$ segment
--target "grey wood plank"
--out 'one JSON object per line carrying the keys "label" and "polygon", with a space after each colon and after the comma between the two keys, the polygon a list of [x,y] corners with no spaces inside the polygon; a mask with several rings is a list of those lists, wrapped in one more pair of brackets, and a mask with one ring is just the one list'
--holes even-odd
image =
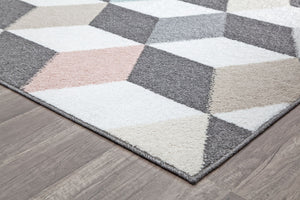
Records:
{"label": "grey wood plank", "polygon": [[193,199],[200,199],[215,200],[218,196],[227,194],[229,192],[219,188],[212,182],[207,179],[201,182],[196,186],[192,186],[185,181],[175,176],[144,160],[139,158],[131,153],[120,149],[117,146],[113,151],[107,152],[100,157],[89,163],[43,191],[34,198],[38,200],[47,199],[58,199],[62,200],[67,199],[77,200],[88,199],[92,200],[131,199],[135,200],[146,199],[180,199],[184,200]]}
{"label": "grey wood plank", "polygon": [[[11,91],[7,90],[7,88],[3,87],[5,86],[0,85],[0,95],[5,93],[9,93]],[[1,98],[0,97],[0,99],[1,99]]]}
{"label": "grey wood plank", "polygon": [[25,98],[20,98],[20,95],[17,94],[7,89],[2,86],[0,86],[1,87],[0,94],[0,123],[12,118],[23,113],[31,110],[37,107],[39,106],[35,103]]}
{"label": "grey wood plank", "polygon": [[44,108],[40,107],[37,107],[32,110],[21,115],[12,118],[0,124],[0,165],[15,157],[16,155],[49,138],[54,136],[58,133],[74,125],[72,122],[63,118],[58,116],[52,112],[50,112]]}
{"label": "grey wood plank", "polygon": [[224,200],[245,200],[245,199],[238,195],[232,192],[231,192],[228,194],[223,198],[221,199]]}
{"label": "grey wood plank", "polygon": [[285,143],[281,146],[271,155],[257,168],[252,172],[250,176],[245,179],[234,191],[247,199],[266,200],[282,199],[299,200],[300,198],[300,130],[298,134],[292,137]]}
{"label": "grey wood plank", "polygon": [[1,85],[0,86],[0,94],[4,93],[13,92],[12,90],[8,89],[8,88]]}
{"label": "grey wood plank", "polygon": [[[126,173],[116,173],[118,170],[126,168],[126,166],[131,164],[136,159],[130,158],[130,153],[125,151],[121,151],[116,147],[111,149],[79,169],[73,172],[61,180],[42,191],[40,194],[36,195],[33,199],[58,199],[62,200],[67,199],[74,199],[78,196],[84,195],[83,199],[90,199],[95,195],[102,192],[106,194],[112,193],[114,188],[110,188],[109,186],[103,187],[98,190],[91,192],[89,191],[89,187],[98,182],[103,183],[107,182],[112,183],[118,185],[120,180],[122,180]],[[114,181],[112,182],[107,179],[111,179],[111,176],[114,176]],[[122,195],[127,195],[125,194],[119,194]],[[133,173],[132,175],[137,175]]]}
{"label": "grey wood plank", "polygon": [[[133,153],[126,152],[127,156],[131,156],[127,160],[122,162],[120,167],[112,170],[106,178],[99,177],[90,187],[86,189],[86,193],[82,193],[82,192],[78,195],[74,199],[78,200],[87,198],[92,200],[97,199],[109,200],[112,199],[133,199],[130,197],[134,194],[147,184],[155,177],[160,169],[154,169],[152,164],[145,162],[140,159],[135,155],[130,155]],[[117,151],[120,152],[120,150]]]}
{"label": "grey wood plank", "polygon": [[76,125],[61,132],[34,146],[26,151],[21,153],[14,159],[0,166],[0,199],[12,200],[24,199],[28,199],[72,172],[82,166],[104,153],[113,146],[113,145],[105,140],[99,140],[99,136],[92,133]]}
{"label": "grey wood plank", "polygon": [[99,179],[92,185],[74,199],[78,200],[83,199],[89,199],[93,200],[102,199],[106,200],[117,199],[129,199],[133,200],[150,199],[200,199],[204,198],[209,200],[225,193],[225,191],[215,186],[215,184],[208,180],[205,180],[196,186],[192,186],[185,181],[169,173],[150,163],[145,162],[141,159],[138,158],[135,162],[125,167],[113,172],[113,173],[108,179]]}
{"label": "grey wood plank", "polygon": [[142,199],[150,200],[155,199],[166,199],[191,200],[200,199],[211,200],[215,200],[219,197],[221,197],[228,193],[229,191],[219,187],[214,183],[208,179],[204,179],[197,184],[198,185],[193,186],[180,179],[166,174],[164,176],[160,173],[152,180],[150,180],[148,184],[143,187],[128,199],[133,199],[137,200]]}

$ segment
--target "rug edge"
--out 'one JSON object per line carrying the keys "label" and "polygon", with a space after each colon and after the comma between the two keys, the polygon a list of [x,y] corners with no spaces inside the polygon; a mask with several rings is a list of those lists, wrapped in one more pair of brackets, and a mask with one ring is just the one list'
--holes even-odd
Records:
{"label": "rug edge", "polygon": [[192,176],[180,170],[173,166],[166,163],[158,158],[154,157],[149,154],[130,144],[112,135],[107,132],[102,130],[79,119],[51,105],[40,99],[35,97],[24,91],[11,85],[0,79],[0,85],[1,85],[23,96],[44,107],[72,121],[80,125],[113,142],[147,160],[172,173],[185,180],[191,184],[195,185],[203,178],[211,172],[223,164],[247,145],[260,135],[267,129],[276,122],[300,104],[300,98],[299,98],[289,106],[276,115],[266,122],[256,131],[252,135],[246,139],[230,152],[216,162],[210,166],[202,170],[197,174]]}
{"label": "rug edge", "polygon": [[194,179],[190,181],[197,183],[198,182],[205,176],[211,172],[215,169],[219,167],[236,154],[246,146],[253,141],[270,127],[291,111],[300,104],[300,98],[299,98],[294,102],[289,105],[289,106],[260,126],[251,136],[247,138],[241,143],[237,146],[231,151],[212,165],[202,170],[197,174],[189,178]]}
{"label": "rug edge", "polygon": [[174,174],[187,181],[192,184],[196,184],[197,183],[193,181],[193,176],[190,175],[182,171],[171,165],[166,163],[160,159],[153,156],[143,151],[127,142],[124,141],[114,136],[109,133],[79,119],[72,115],[67,113],[60,109],[59,109],[52,105],[16,87],[11,85],[0,79],[0,85],[1,85],[21,95],[42,106],[60,115],[65,118],[74,122],[86,128],[103,137],[128,150],[149,161],[164,169],[165,169]]}

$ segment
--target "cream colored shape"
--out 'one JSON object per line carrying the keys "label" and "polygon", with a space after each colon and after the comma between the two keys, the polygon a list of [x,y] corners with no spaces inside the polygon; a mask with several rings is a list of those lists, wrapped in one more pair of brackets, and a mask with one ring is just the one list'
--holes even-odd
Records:
{"label": "cream colored shape", "polygon": [[60,6],[42,7],[38,7],[34,9],[22,17],[9,27],[8,30],[19,29],[39,28],[48,27],[63,26],[84,25],[88,25],[102,10],[108,3],[97,3],[99,4],[82,5]]}
{"label": "cream colored shape", "polygon": [[184,171],[191,175],[197,174],[202,168],[204,163],[203,158],[204,146],[206,138],[206,131],[208,124],[208,115],[204,114],[200,115],[160,122],[147,125],[143,125],[109,130],[111,134],[131,144],[155,157],[157,157],[180,170]]}
{"label": "cream colored shape", "polygon": [[227,11],[230,12],[232,12],[244,10],[261,9],[277,7],[281,7],[288,6],[289,4],[289,0],[229,0],[227,7]]}
{"label": "cream colored shape", "polygon": [[294,58],[284,60],[264,63],[244,65],[242,66],[234,66],[216,69],[216,71],[212,93],[210,108],[212,113],[229,112],[235,110],[245,109],[255,107],[260,107],[268,105],[283,103],[291,103],[300,98],[300,63],[298,59]]}

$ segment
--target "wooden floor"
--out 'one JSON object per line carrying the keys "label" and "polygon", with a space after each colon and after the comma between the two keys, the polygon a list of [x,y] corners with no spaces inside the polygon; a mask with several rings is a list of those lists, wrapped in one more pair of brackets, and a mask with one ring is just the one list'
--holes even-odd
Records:
{"label": "wooden floor", "polygon": [[92,199],[96,200],[133,199],[173,200],[177,199],[188,200],[283,200],[300,200],[300,110],[299,106],[279,121],[254,141],[223,165],[194,186],[153,164],[84,128],[48,110],[5,88],[0,86],[0,200],[39,199],[56,199],[60,200],[69,199],[73,200]]}

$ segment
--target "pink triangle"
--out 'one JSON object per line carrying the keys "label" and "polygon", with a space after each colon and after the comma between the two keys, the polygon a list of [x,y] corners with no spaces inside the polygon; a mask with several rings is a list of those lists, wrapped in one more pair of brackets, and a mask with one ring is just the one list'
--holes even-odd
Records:
{"label": "pink triangle", "polygon": [[34,76],[29,84],[24,87],[24,90],[28,92],[33,92],[50,89],[59,89],[67,87],[75,87],[92,84],[98,84],[116,81],[122,81],[127,79],[135,64],[145,45],[136,45],[138,46],[122,47],[87,51],[69,52],[61,53],[57,55],[38,73]]}

